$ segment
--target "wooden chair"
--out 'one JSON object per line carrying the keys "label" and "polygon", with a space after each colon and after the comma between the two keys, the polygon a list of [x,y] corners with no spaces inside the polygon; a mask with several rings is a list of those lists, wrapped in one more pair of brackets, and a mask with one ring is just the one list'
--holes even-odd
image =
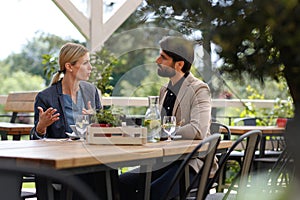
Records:
{"label": "wooden chair", "polygon": [[[181,187],[184,185],[181,185],[179,199],[186,199],[191,196],[191,191],[195,195],[194,199],[203,199],[204,197],[206,185],[208,181],[211,169],[218,145],[220,141],[221,135],[219,134],[214,134],[205,139],[201,142],[199,144],[192,152],[187,155],[181,164],[174,177],[170,185],[167,189],[165,195],[161,198],[164,200],[168,199],[170,193],[175,185],[182,182],[186,176],[185,170],[189,168],[188,164],[190,160],[196,157],[200,157],[203,158],[204,164],[200,171],[194,178],[194,179],[189,182],[189,180],[185,180],[185,183],[192,183],[187,187]],[[199,152],[200,148],[203,150]],[[194,189],[196,185],[196,190]]]}
{"label": "wooden chair", "polygon": [[10,120],[11,123],[16,123],[16,120],[19,113],[29,113],[34,112],[34,104],[35,98],[38,92],[39,91],[32,91],[28,92],[15,92],[9,93],[9,94],[6,101],[4,109],[7,112],[12,112],[12,116]]}
{"label": "wooden chair", "polygon": [[[244,192],[245,189],[247,184],[250,171],[255,152],[256,147],[257,148],[258,144],[261,140],[262,134],[260,130],[254,130],[246,133],[239,137],[228,151],[225,156],[220,159],[219,164],[219,169],[216,173],[214,177],[209,181],[207,185],[206,192],[207,195],[205,199],[207,200],[218,199],[227,199],[230,195],[230,198],[233,194],[229,193],[234,189],[237,183],[238,187],[238,190],[237,195]],[[246,141],[246,146],[244,155],[242,163],[242,167],[239,172],[233,180],[229,188],[228,189],[227,193],[219,193],[209,194],[209,191],[214,183],[218,180],[220,174],[223,167],[227,162],[230,157],[231,153],[234,151],[237,146],[241,144],[245,139]],[[236,198],[239,199],[241,198]]]}
{"label": "wooden chair", "polygon": [[[77,195],[83,200],[94,200],[98,199],[88,186],[84,183],[74,176],[63,172],[48,168],[35,168],[27,166],[16,166],[12,164],[5,163],[1,163],[0,168],[0,189],[1,199],[6,199],[15,200],[20,199],[20,195],[22,184],[22,178],[23,174],[33,174],[40,179],[44,181],[43,188],[37,188],[38,199],[52,200],[53,199],[62,199],[67,200],[72,199],[72,195]],[[59,197],[55,197],[53,191],[52,182],[54,181],[63,185],[63,191]]]}
{"label": "wooden chair", "polygon": [[[4,109],[7,112],[11,112],[12,114],[10,121],[12,127],[16,124],[18,116],[22,113],[33,113],[34,111],[34,104],[35,98],[38,92],[36,91],[30,91],[28,92],[15,92],[9,93],[5,104]],[[21,195],[21,199],[24,199],[36,197],[36,193],[32,192],[26,192],[22,191]],[[21,139],[21,135],[29,135],[30,129],[26,128],[26,132],[18,134],[13,134],[13,140],[19,140]],[[24,182],[34,182],[35,180],[33,176],[24,176],[23,181]],[[7,135],[10,135],[10,132],[3,134],[2,132],[1,136],[2,140],[7,140]]]}

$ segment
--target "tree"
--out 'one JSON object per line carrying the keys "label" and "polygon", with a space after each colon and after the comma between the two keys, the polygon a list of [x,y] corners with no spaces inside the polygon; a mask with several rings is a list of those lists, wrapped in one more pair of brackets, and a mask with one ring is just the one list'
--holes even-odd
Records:
{"label": "tree", "polygon": [[[177,17],[178,21],[177,26],[190,30],[197,29],[205,32],[208,31],[209,39],[213,42],[218,45],[218,54],[223,63],[220,70],[228,72],[234,77],[242,77],[241,74],[247,72],[251,77],[259,80],[263,83],[266,77],[271,77],[278,81],[281,75],[286,79],[294,104],[294,120],[289,121],[287,127],[287,134],[288,146],[291,151],[299,150],[298,144],[300,140],[299,128],[300,110],[300,50],[300,5],[299,0],[292,0],[288,1],[278,0],[269,1],[257,0],[235,0],[181,1],[177,0],[173,1],[160,1],[160,3],[151,0],[147,0],[149,8],[155,10],[157,8],[155,12],[161,21],[166,20],[170,17]],[[297,166],[300,166],[300,160],[296,159]],[[205,24],[205,18],[209,22]]]}
{"label": "tree", "polygon": [[43,55],[46,54],[57,55],[62,45],[67,42],[78,42],[77,40],[69,39],[64,39],[58,36],[52,34],[48,34],[41,32],[37,32],[35,37],[34,37],[23,46],[20,53],[14,53],[10,55],[5,59],[3,61],[4,64],[9,65],[11,74],[12,73],[18,70],[24,71],[29,73],[33,75],[38,75],[44,78],[47,86],[50,80],[45,76],[44,71],[45,71],[42,64],[43,59]]}
{"label": "tree", "polygon": [[[256,0],[250,1],[238,0],[240,1],[230,1],[222,0],[215,4],[210,14],[214,19],[215,26],[212,37],[213,41],[221,47],[219,54],[223,61],[222,70],[229,72],[234,76],[239,76],[242,72],[247,72],[254,78],[264,81],[265,77],[271,77],[278,80],[281,75],[286,79],[294,104],[294,119],[288,122],[286,130],[286,135],[289,150],[295,152],[299,149],[298,145],[300,138],[299,132],[300,128],[299,122],[300,116],[300,55],[300,30],[299,26],[300,20],[300,6],[299,1],[291,1],[273,0],[273,2]],[[300,167],[300,160],[295,158],[296,166]],[[296,175],[300,178],[300,173]]]}

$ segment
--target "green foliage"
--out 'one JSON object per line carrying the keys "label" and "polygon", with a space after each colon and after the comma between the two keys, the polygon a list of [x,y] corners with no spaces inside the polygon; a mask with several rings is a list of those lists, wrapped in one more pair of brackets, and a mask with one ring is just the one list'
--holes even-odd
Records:
{"label": "green foliage", "polygon": [[96,114],[97,122],[101,124],[109,124],[114,127],[117,126],[119,126],[121,122],[120,119],[120,115],[113,113],[113,110],[111,109],[103,109],[99,110]]}
{"label": "green foliage", "polygon": [[20,53],[14,53],[7,57],[9,58],[4,59],[4,62],[10,66],[10,72],[13,73],[14,71],[21,70],[29,73],[34,75],[38,75],[44,78],[47,86],[51,80],[44,76],[44,70],[41,64],[43,61],[43,55],[45,54],[57,56],[60,48],[63,44],[70,41],[75,41],[73,40],[63,39],[60,37],[55,35],[43,33],[44,32],[39,32],[32,40],[28,40],[27,44],[24,45]]}
{"label": "green foliage", "polygon": [[59,70],[58,63],[58,57],[53,56],[49,54],[45,54],[43,55],[42,56],[43,60],[42,61],[44,73],[44,75],[50,84],[50,81],[54,73]]}
{"label": "green foliage", "polygon": [[[235,116],[239,115],[238,116],[242,118],[247,117],[258,117],[263,119],[261,120],[257,120],[257,124],[265,126],[266,125],[273,125],[276,123],[276,119],[279,117],[293,118],[294,114],[294,106],[293,101],[289,93],[289,91],[285,81],[283,79],[281,82],[277,82],[276,86],[277,87],[272,90],[276,90],[281,93],[284,98],[284,99],[273,97],[277,100],[276,101],[273,108],[257,108],[251,103],[245,103],[245,105],[244,109],[241,109],[235,108],[234,111],[231,111],[231,115]],[[265,99],[264,94],[261,93],[262,91],[255,88],[247,84],[246,89],[246,93],[244,93],[248,96],[244,99],[259,99],[263,100]],[[273,88],[268,88],[269,90]]]}
{"label": "green foliage", "polygon": [[2,81],[0,89],[0,94],[8,94],[9,92],[18,91],[36,91],[40,90],[44,88],[44,81],[40,76],[32,75],[26,72],[20,71],[16,71],[8,77],[5,77]]}
{"label": "green foliage", "polygon": [[94,69],[93,69],[91,74],[90,81],[91,82],[96,85],[97,88],[99,88],[103,96],[110,96],[113,90],[113,86],[111,83],[112,79],[113,81],[112,72],[113,68],[116,64],[117,60],[112,53],[110,53],[107,49],[103,48],[99,51],[98,51],[91,55],[91,64],[93,65]]}
{"label": "green foliage", "polygon": [[[263,82],[267,76],[279,81],[281,77],[285,77],[295,105],[299,106],[300,69],[300,58],[299,54],[300,48],[300,30],[298,25],[300,14],[300,5],[298,1],[291,1],[273,0],[272,2],[255,0],[251,1],[243,1],[220,1],[215,6],[210,15],[215,18],[215,28],[213,32],[212,40],[221,47],[218,53],[223,60],[222,70],[228,71],[234,77],[239,77],[242,73],[247,72],[254,78]],[[295,106],[295,115],[299,114],[299,109]]]}
{"label": "green foliage", "polygon": [[[290,90],[295,105],[299,105],[300,68],[300,30],[298,25],[300,13],[300,5],[298,1],[293,1],[273,0],[271,4],[269,1],[252,0],[230,1],[223,0],[213,1],[179,1],[181,0],[170,1],[164,0],[160,1],[146,0],[147,2],[143,8],[153,14],[146,20],[154,22],[165,27],[175,29],[187,34],[197,30],[201,30],[201,38],[204,42],[203,45],[210,54],[208,43],[212,42],[217,45],[216,52],[218,54],[222,72],[226,71],[231,75],[232,79],[240,79],[245,72],[250,75],[251,80],[256,79],[263,83],[268,76],[278,81],[281,77],[285,77]],[[295,113],[299,113],[296,106]]]}
{"label": "green foliage", "polygon": [[272,110],[271,115],[275,118],[282,117],[286,118],[290,118],[294,117],[294,110],[293,101],[291,97],[290,96],[287,100],[283,100],[279,98],[276,99],[276,102],[273,109]]}
{"label": "green foliage", "polygon": [[[26,72],[20,71],[16,71],[13,73],[9,75],[11,76],[6,75],[6,73],[0,74],[1,84],[0,91],[0,95],[6,95],[11,92],[26,91],[38,91],[44,88],[44,81],[40,76],[32,75]],[[3,105],[0,105],[0,113],[4,113],[3,109]]]}

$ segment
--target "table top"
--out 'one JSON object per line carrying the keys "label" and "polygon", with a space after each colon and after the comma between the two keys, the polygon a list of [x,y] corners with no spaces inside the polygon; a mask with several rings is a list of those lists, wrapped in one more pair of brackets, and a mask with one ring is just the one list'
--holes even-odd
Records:
{"label": "table top", "polygon": [[[231,134],[236,135],[241,135],[249,131],[254,130],[261,130],[262,132],[262,134],[271,134],[269,135],[275,134],[273,135],[279,134],[279,135],[284,133],[285,132],[285,128],[274,126],[228,126],[231,132]],[[221,131],[225,131],[226,130],[222,127],[221,126]]]}
{"label": "table top", "polygon": [[[52,167],[56,169],[64,169],[96,165],[131,161],[138,160],[156,158],[178,154],[182,154],[190,152],[202,140],[181,140],[169,142],[148,143],[144,145],[90,145],[78,140],[73,141],[65,139],[48,139],[44,140],[33,140],[11,141],[0,141],[0,158],[1,162],[4,160],[19,164],[25,163],[26,164],[33,164],[37,166],[45,166]],[[228,148],[232,145],[232,141],[221,141],[221,142],[218,148],[223,149]]]}
{"label": "table top", "polygon": [[10,134],[29,134],[31,130],[34,126],[33,124],[26,124],[16,123],[0,122],[0,131],[4,131],[9,133]]}

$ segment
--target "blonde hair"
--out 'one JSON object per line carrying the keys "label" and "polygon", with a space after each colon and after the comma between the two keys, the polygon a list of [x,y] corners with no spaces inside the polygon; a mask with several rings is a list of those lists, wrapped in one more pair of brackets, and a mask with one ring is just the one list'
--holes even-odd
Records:
{"label": "blonde hair", "polygon": [[87,48],[80,44],[72,43],[66,43],[61,47],[59,55],[59,62],[60,70],[58,71],[54,74],[50,85],[52,85],[58,82],[61,78],[61,73],[65,73],[66,69],[65,68],[65,64],[67,63],[71,63],[73,66],[78,60],[78,59],[85,55],[88,51],[89,52]]}

